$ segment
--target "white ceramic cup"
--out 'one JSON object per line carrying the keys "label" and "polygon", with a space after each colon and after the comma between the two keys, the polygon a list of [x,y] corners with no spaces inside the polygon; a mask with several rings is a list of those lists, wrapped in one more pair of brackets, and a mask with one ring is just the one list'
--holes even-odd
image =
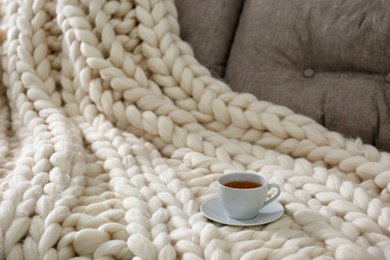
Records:
{"label": "white ceramic cup", "polygon": [[[278,184],[268,182],[268,180],[259,174],[243,172],[224,174],[218,178],[218,189],[221,202],[226,211],[227,215],[232,218],[240,220],[247,220],[256,217],[260,209],[276,200],[281,195],[281,190]],[[245,181],[254,182],[262,185],[255,188],[231,188],[224,185],[233,181],[237,181],[241,182]],[[277,193],[267,200],[267,193],[272,188],[277,188]]]}

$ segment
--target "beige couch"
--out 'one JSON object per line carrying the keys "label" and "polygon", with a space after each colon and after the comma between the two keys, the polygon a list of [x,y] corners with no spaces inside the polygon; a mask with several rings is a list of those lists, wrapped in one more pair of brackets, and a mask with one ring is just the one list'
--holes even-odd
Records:
{"label": "beige couch", "polygon": [[209,68],[214,77],[223,78],[235,91],[252,93],[260,99],[286,106],[296,112],[309,116],[331,130],[342,133],[347,137],[360,138],[366,143],[371,144],[382,150],[390,151],[390,1],[370,0],[219,0],[208,1],[177,0],[177,4],[182,38],[191,44],[199,61]]}

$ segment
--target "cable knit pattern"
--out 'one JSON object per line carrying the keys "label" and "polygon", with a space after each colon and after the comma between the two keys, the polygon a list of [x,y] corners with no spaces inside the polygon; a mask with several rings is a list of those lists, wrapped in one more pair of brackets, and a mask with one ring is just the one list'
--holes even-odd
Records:
{"label": "cable knit pattern", "polygon": [[[365,259],[390,259],[390,155],[357,140],[347,139],[337,133],[329,131],[309,118],[296,114],[287,108],[257,100],[253,95],[235,93],[224,83],[211,77],[209,71],[195,59],[191,47],[180,39],[176,8],[172,0],[107,1],[103,0],[33,0],[17,1],[9,0],[2,3],[2,24],[7,35],[2,47],[2,83],[0,90],[0,259],[68,259],[74,257],[101,259]],[[252,227],[230,227],[210,221],[199,212],[200,204],[217,194],[216,179],[222,174],[236,170],[258,172],[283,187],[279,200],[285,208],[285,214],[273,223]]]}

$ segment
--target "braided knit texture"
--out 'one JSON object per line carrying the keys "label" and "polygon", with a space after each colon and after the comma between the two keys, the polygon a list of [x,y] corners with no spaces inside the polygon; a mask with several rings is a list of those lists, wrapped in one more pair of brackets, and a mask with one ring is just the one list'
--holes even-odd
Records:
{"label": "braided knit texture", "polygon": [[[296,114],[287,108],[256,99],[253,95],[233,92],[228,85],[210,76],[209,71],[196,60],[190,46],[181,40],[176,7],[172,0],[109,1],[105,0],[6,0],[1,2],[2,22],[6,35],[2,48],[2,81],[0,92],[0,259],[67,259],[80,256],[86,259],[363,259],[390,259],[390,154],[328,130],[309,118]],[[206,219],[199,210],[201,203],[217,195],[216,180],[220,175],[234,171],[258,172],[282,187],[282,193],[278,200],[285,208],[285,214],[273,223],[251,227],[236,227],[219,224]]]}

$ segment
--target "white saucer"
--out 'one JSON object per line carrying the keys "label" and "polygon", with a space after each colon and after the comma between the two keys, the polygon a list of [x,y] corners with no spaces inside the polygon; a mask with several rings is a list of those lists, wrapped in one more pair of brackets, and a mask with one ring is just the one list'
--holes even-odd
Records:
{"label": "white saucer", "polygon": [[261,209],[256,217],[252,219],[248,220],[238,220],[230,218],[226,213],[220,200],[219,197],[215,197],[206,201],[201,204],[200,209],[204,216],[216,222],[223,224],[237,226],[252,226],[266,224],[274,221],[280,218],[284,214],[284,209],[282,205],[277,201],[273,202],[266,206]]}

